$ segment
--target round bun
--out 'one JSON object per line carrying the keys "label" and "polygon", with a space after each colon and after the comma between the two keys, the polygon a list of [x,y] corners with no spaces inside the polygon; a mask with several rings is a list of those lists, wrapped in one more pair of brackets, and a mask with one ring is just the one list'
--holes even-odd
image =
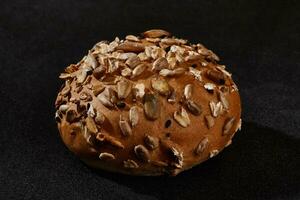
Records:
{"label": "round bun", "polygon": [[55,117],[61,137],[66,146],[82,160],[90,166],[110,171],[133,175],[175,175],[200,163],[216,155],[225,147],[229,145],[234,134],[241,127],[241,107],[240,98],[237,87],[233,81],[230,73],[225,70],[225,66],[218,64],[219,57],[201,44],[191,44],[186,40],[176,38],[166,31],[156,29],[147,31],[138,36],[129,35],[123,40],[116,38],[113,42],[103,41],[96,44],[80,62],[68,66],[60,76],[65,82],[58,95],[55,105],[57,111]]}

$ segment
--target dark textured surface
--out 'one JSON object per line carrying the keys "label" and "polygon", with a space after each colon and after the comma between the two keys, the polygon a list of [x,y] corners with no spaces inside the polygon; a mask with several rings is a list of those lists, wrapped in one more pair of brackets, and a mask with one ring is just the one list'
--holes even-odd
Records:
{"label": "dark textured surface", "polygon": [[[60,1],[56,0],[42,1],[0,1],[0,120],[1,124],[0,155],[0,199],[300,199],[300,105],[299,91],[300,63],[300,23],[299,5],[297,1],[195,1],[129,1]],[[240,89],[243,105],[243,130],[235,137],[232,145],[215,158],[175,177],[133,177],[94,171],[82,164],[61,142],[54,120],[54,100],[62,81],[58,80],[58,76],[68,64],[77,62],[97,41],[141,32],[152,27],[167,29],[177,36],[186,38],[193,42],[201,42],[216,52],[228,68]]]}

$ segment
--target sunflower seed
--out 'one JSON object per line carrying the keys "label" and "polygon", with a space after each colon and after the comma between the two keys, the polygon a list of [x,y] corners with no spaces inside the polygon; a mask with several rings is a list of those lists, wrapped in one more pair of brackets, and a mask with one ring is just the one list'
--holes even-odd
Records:
{"label": "sunflower seed", "polygon": [[105,152],[101,152],[103,153],[100,153],[99,158],[101,160],[106,160],[104,161],[109,160],[114,160],[115,158],[115,156],[113,154]]}
{"label": "sunflower seed", "polygon": [[168,165],[169,164],[163,161],[151,161],[152,164],[159,167],[167,167]]}
{"label": "sunflower seed", "polygon": [[64,113],[69,109],[69,105],[63,104],[61,106],[60,104],[59,111],[63,113]]}
{"label": "sunflower seed", "polygon": [[132,35],[127,35],[125,38],[125,39],[130,41],[139,42],[140,41],[136,36]]}
{"label": "sunflower seed", "polygon": [[167,96],[168,95],[171,93],[171,89],[168,83],[165,79],[160,78],[156,78],[151,80],[151,84],[152,88],[158,92],[159,94]]}
{"label": "sunflower seed", "polygon": [[229,134],[232,127],[235,121],[235,117],[231,117],[227,119],[224,124],[223,129],[223,135],[227,135]]}
{"label": "sunflower seed", "polygon": [[131,76],[132,72],[133,71],[129,68],[128,67],[124,68],[121,72],[121,75],[125,77]]}
{"label": "sunflower seed", "polygon": [[77,74],[77,82],[79,83],[83,83],[85,80],[87,76],[87,71],[83,69],[78,73],[80,74]]}
{"label": "sunflower seed", "polygon": [[65,96],[68,95],[71,89],[69,82],[70,81],[66,81],[65,87],[62,89],[61,94],[61,95]]}
{"label": "sunflower seed", "polygon": [[138,168],[139,166],[136,162],[130,159],[129,159],[125,161],[123,161],[123,166],[126,168]]}
{"label": "sunflower seed", "polygon": [[87,101],[91,101],[92,100],[92,96],[86,92],[81,92],[79,97],[80,99],[81,100],[87,102]]}
{"label": "sunflower seed", "polygon": [[122,80],[117,83],[117,90],[118,98],[121,99],[125,99],[129,94],[131,90],[131,83],[125,79]]}
{"label": "sunflower seed", "polygon": [[60,79],[67,79],[72,78],[71,74],[67,73],[61,73],[59,76]]}
{"label": "sunflower seed", "polygon": [[77,116],[76,112],[73,110],[68,110],[66,114],[66,121],[70,123],[74,122],[76,120]]}
{"label": "sunflower seed", "polygon": [[138,76],[143,73],[146,68],[146,65],[144,64],[138,64],[140,65],[136,66],[132,72],[132,74],[131,78],[134,78]]}
{"label": "sunflower seed", "polygon": [[147,149],[142,145],[138,145],[134,147],[134,151],[137,158],[142,161],[145,162],[147,162],[147,164],[150,160],[150,155]]}
{"label": "sunflower seed", "polygon": [[88,129],[91,133],[96,134],[98,131],[97,127],[93,118],[89,117],[87,117],[85,121],[86,123],[86,125]]}
{"label": "sunflower seed", "polygon": [[213,91],[216,86],[214,85],[216,84],[210,83],[206,83],[205,85],[204,83],[204,88],[209,91]]}
{"label": "sunflower seed", "polygon": [[224,92],[223,94],[220,90],[218,93],[219,100],[221,101],[221,102],[224,108],[227,110],[229,109],[229,103],[224,94]]}
{"label": "sunflower seed", "polygon": [[138,55],[136,53],[128,52],[127,53],[123,53],[117,54],[119,55],[115,58],[122,60],[125,60],[130,59],[128,58]]}
{"label": "sunflower seed", "polygon": [[201,81],[202,81],[201,73],[202,72],[198,70],[193,68],[194,67],[189,67],[189,72],[194,76],[196,80]]}
{"label": "sunflower seed", "polygon": [[135,127],[138,123],[139,119],[138,112],[138,107],[136,106],[134,106],[130,108],[129,113],[129,119],[132,127]]}
{"label": "sunflower seed", "polygon": [[104,91],[105,87],[102,83],[98,83],[92,86],[93,94],[96,96],[100,94],[100,93]]}
{"label": "sunflower seed", "polygon": [[143,83],[140,83],[136,84],[133,88],[133,94],[134,98],[138,98],[142,99],[144,97],[145,91],[145,85]]}
{"label": "sunflower seed", "polygon": [[181,45],[186,43],[187,41],[182,39],[172,38],[163,38],[165,39],[161,39],[161,43],[163,43],[169,45],[169,46],[174,45]]}
{"label": "sunflower seed", "polygon": [[157,43],[161,41],[161,39],[159,38],[145,38],[147,42],[148,41],[153,43]]}
{"label": "sunflower seed", "polygon": [[145,47],[142,43],[127,41],[125,41],[125,42],[116,47],[115,50],[123,50],[125,52],[140,52],[144,51]]}
{"label": "sunflower seed", "polygon": [[159,144],[159,139],[155,137],[148,135],[146,135],[144,139],[145,144],[148,149],[153,150],[157,148]]}
{"label": "sunflower seed", "polygon": [[224,69],[226,68],[225,65],[220,65],[216,67],[217,69],[227,76],[230,77],[232,76],[229,72]]}
{"label": "sunflower seed", "polygon": [[157,119],[160,115],[160,106],[158,97],[155,95],[150,93],[146,93],[144,96],[144,110],[145,114],[148,119],[153,120]]}
{"label": "sunflower seed", "polygon": [[232,144],[232,140],[231,139],[226,143],[225,147],[227,147]]}
{"label": "sunflower seed", "polygon": [[[151,58],[147,56],[145,52],[142,52],[138,54],[138,56],[141,61],[145,61],[150,59]],[[146,48],[147,48],[147,47],[146,46]]]}
{"label": "sunflower seed", "polygon": [[187,100],[186,103],[188,110],[193,114],[197,116],[201,114],[202,113],[202,109],[200,105],[199,105],[193,101],[191,100]]}
{"label": "sunflower seed", "polygon": [[176,121],[183,127],[188,127],[190,124],[190,120],[188,114],[184,108],[182,106],[180,112],[176,111],[175,111],[173,116]]}
{"label": "sunflower seed", "polygon": [[176,103],[176,91],[173,89],[168,97],[167,101],[172,104],[175,103]]}
{"label": "sunflower seed", "polygon": [[215,149],[216,150],[212,150],[209,155],[210,159],[211,158],[215,156],[219,153],[219,151]]}
{"label": "sunflower seed", "polygon": [[81,131],[82,129],[81,134],[82,132],[83,136],[88,144],[93,145],[97,142],[94,141],[96,140],[94,135],[90,134],[90,131],[89,133],[88,128],[81,123]]}
{"label": "sunflower seed", "polygon": [[109,97],[107,97],[104,93],[105,90],[97,96],[98,100],[105,106],[110,108],[114,107],[114,106],[110,100]]}
{"label": "sunflower seed", "polygon": [[92,67],[94,70],[98,65],[98,63],[96,59],[93,54],[88,54],[85,60],[85,62],[87,65],[88,66]]}
{"label": "sunflower seed", "polygon": [[209,141],[207,137],[203,138],[205,139],[202,139],[195,149],[195,154],[199,155],[204,152],[205,149],[207,148]]}
{"label": "sunflower seed", "polygon": [[177,68],[173,70],[167,69],[162,69],[159,73],[159,75],[164,76],[171,76],[180,75],[184,73],[185,71],[185,69],[183,68]]}
{"label": "sunflower seed", "polygon": [[175,167],[178,168],[182,168],[183,164],[183,152],[178,151],[175,147],[171,147],[170,149],[173,157],[174,157],[176,164],[175,162]]}
{"label": "sunflower seed", "polygon": [[94,118],[96,115],[95,110],[92,105],[90,105],[88,111],[87,110],[87,115],[92,118]]}
{"label": "sunflower seed", "polygon": [[240,117],[238,124],[237,124],[235,132],[239,131],[237,130],[241,131],[242,123],[242,119]]}
{"label": "sunflower seed", "polygon": [[169,66],[168,61],[165,59],[167,58],[161,57],[157,59],[153,62],[152,67],[152,71],[157,71],[161,70],[165,68],[168,68]]}
{"label": "sunflower seed", "polygon": [[170,36],[171,34],[168,32],[164,30],[160,29],[151,29],[153,30],[149,30],[141,34],[145,37],[148,38],[158,38],[166,36]]}
{"label": "sunflower seed", "polygon": [[203,57],[199,55],[187,55],[189,56],[185,57],[185,61],[189,62],[193,61],[197,61],[201,59]]}
{"label": "sunflower seed", "polygon": [[212,101],[209,103],[211,112],[213,117],[217,117],[221,114],[223,113],[223,104],[220,102],[216,103]]}
{"label": "sunflower seed", "polygon": [[126,64],[132,69],[134,68],[141,63],[141,62],[138,56],[134,55],[136,56],[133,56],[127,59],[125,63]]}
{"label": "sunflower seed", "polygon": [[187,84],[184,89],[184,95],[185,99],[190,99],[192,96],[193,89],[193,85],[191,84]]}
{"label": "sunflower seed", "polygon": [[214,118],[210,115],[206,115],[205,118],[206,124],[208,128],[209,129],[213,127],[215,123],[214,120]]}
{"label": "sunflower seed", "polygon": [[103,113],[98,110],[97,111],[95,119],[96,124],[100,125],[104,123],[105,119],[105,117]]}
{"label": "sunflower seed", "polygon": [[123,144],[114,137],[109,135],[105,133],[98,133],[96,139],[101,142],[106,142],[113,146],[123,149],[125,148]]}
{"label": "sunflower seed", "polygon": [[215,70],[207,70],[206,73],[207,78],[219,84],[224,84],[225,82],[225,77],[223,73]]}
{"label": "sunflower seed", "polygon": [[55,118],[56,122],[61,123],[62,115],[60,111],[56,111],[55,114]]}
{"label": "sunflower seed", "polygon": [[93,75],[96,79],[100,79],[102,77],[106,70],[106,69],[107,68],[102,65],[101,65],[93,70]]}
{"label": "sunflower seed", "polygon": [[128,122],[126,121],[128,120],[123,119],[122,115],[120,115],[119,126],[121,130],[121,132],[124,136],[128,136],[132,135],[132,130]]}

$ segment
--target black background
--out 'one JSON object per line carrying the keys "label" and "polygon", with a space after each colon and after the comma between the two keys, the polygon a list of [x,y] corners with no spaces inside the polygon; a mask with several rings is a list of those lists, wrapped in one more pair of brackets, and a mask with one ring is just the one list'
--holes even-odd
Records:
{"label": "black background", "polygon": [[[247,1],[224,1],[220,0],[204,1],[189,0],[183,1],[107,1],[73,1],[69,0],[27,1],[10,1],[0,0],[0,118],[1,122],[0,149],[0,199],[300,199],[300,127],[299,85],[300,69],[300,26],[299,1],[263,1],[259,0]],[[68,64],[78,62],[96,42],[102,40],[112,40],[116,36],[123,37],[127,34],[137,34],[151,28],[162,28],[168,30],[178,37],[186,38],[193,42],[200,42],[216,52],[222,59],[221,63],[226,65],[240,89],[243,106],[243,129],[234,139],[233,144],[217,157],[175,177],[133,177],[92,170],[77,159],[61,142],[54,119],[54,102],[58,91],[62,83],[58,76]]]}

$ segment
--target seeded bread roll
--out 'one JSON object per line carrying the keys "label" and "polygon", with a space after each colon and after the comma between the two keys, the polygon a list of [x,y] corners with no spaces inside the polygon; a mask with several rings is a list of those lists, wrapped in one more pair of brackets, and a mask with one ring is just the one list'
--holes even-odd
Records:
{"label": "seeded bread roll", "polygon": [[233,81],[230,73],[225,70],[225,66],[218,64],[219,57],[201,44],[191,44],[186,40],[173,37],[169,32],[162,30],[149,30],[138,36],[128,35],[123,41],[118,38],[111,42],[103,41],[96,44],[80,62],[69,65],[59,77],[66,81],[58,95],[55,105],[57,111],[55,117],[61,137],[67,147],[89,166],[115,172],[133,175],[175,175],[200,163],[216,155],[231,143],[231,139],[241,126],[241,107],[240,98],[237,87]]}

